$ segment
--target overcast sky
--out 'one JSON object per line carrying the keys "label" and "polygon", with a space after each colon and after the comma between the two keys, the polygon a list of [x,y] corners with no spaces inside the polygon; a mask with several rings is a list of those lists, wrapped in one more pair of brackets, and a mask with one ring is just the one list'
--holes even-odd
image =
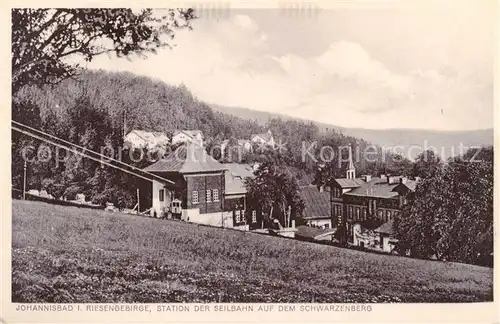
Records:
{"label": "overcast sky", "polygon": [[481,129],[493,127],[493,81],[495,9],[494,1],[467,1],[467,4],[455,0],[446,6],[424,5],[422,1],[382,8],[349,8],[321,11],[315,19],[291,17],[277,9],[243,10],[231,9],[228,15],[215,19],[215,14],[205,15],[193,23],[193,30],[177,33],[175,49],[162,51],[146,60],[138,59],[131,61],[101,56],[87,67],[128,71],[157,78],[171,84],[184,83],[200,100],[221,105],[242,107],[280,113],[346,127],[379,128],[413,128],[451,130]]}

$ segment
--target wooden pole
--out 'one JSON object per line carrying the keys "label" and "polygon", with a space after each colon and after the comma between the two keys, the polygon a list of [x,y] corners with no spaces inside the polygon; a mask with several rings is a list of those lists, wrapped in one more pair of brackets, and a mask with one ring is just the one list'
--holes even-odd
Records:
{"label": "wooden pole", "polygon": [[139,195],[139,188],[137,188],[137,214],[141,213],[140,212],[140,208]]}
{"label": "wooden pole", "polygon": [[27,163],[28,162],[24,161],[24,165],[23,178],[23,200],[27,199],[26,198],[26,183],[27,167]]}

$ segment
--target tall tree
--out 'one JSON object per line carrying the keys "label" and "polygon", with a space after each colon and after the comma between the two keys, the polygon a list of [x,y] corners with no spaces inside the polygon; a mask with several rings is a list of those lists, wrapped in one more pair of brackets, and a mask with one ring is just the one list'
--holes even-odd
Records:
{"label": "tall tree", "polygon": [[88,9],[78,8],[40,9],[24,8],[12,10],[12,81],[13,93],[17,92],[22,86],[29,84],[41,85],[46,84],[53,84],[77,74],[79,70],[78,64],[73,63],[75,56],[83,57],[86,61],[90,61],[97,55],[108,52],[113,52],[118,56],[127,56],[131,54],[143,54],[149,52],[155,52],[158,47],[170,46],[176,29],[181,28],[191,28],[190,21],[195,18],[193,9],[174,9],[168,10],[162,15],[157,14],[151,9],[145,9],[138,12],[131,9]]}
{"label": "tall tree", "polygon": [[411,251],[412,255],[420,257],[430,257],[434,255],[441,259],[470,263],[479,263],[482,258],[489,256],[493,249],[493,163],[488,161],[472,162],[462,159],[458,161],[451,161],[441,169],[436,170],[433,175],[423,178],[417,186],[414,197],[405,207],[401,216],[396,218],[395,227],[401,249]]}
{"label": "tall tree", "polygon": [[[290,226],[286,223],[300,215],[301,217],[304,207],[304,203],[299,194],[299,188],[295,179],[280,166],[271,162],[263,162],[255,172],[255,177],[246,179],[246,186],[248,194],[248,199],[250,203],[259,206],[264,216],[264,224],[270,227],[275,218],[284,226]],[[290,208],[291,213],[287,214]]]}
{"label": "tall tree", "polygon": [[431,150],[426,150],[416,157],[411,174],[414,177],[418,177],[425,178],[432,177],[438,173],[443,166],[443,164],[439,155],[435,154],[435,152]]}

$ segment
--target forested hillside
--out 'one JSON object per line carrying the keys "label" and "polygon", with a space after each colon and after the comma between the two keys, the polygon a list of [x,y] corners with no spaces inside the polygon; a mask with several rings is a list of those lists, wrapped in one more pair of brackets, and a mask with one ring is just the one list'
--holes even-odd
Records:
{"label": "forested hillside", "polygon": [[[352,128],[343,127],[336,125],[334,121],[326,122],[310,121],[317,126],[320,132],[327,132],[335,130],[349,136],[363,139],[373,144],[386,147],[400,147],[404,150],[409,152],[410,158],[415,158],[422,151],[416,150],[409,150],[410,147],[415,146],[422,147],[426,145],[435,147],[440,155],[446,159],[459,153],[460,144],[466,147],[479,146],[488,146],[493,145],[493,128],[487,129],[456,131],[424,130],[425,129],[386,129]],[[280,114],[237,107],[230,107],[213,104],[209,104],[215,111],[243,118],[247,118],[255,121],[261,125],[265,125],[270,120],[278,118],[286,120],[294,120],[308,123],[309,121]],[[404,126],[405,121],[401,121],[401,126]]]}
{"label": "forested hillside", "polygon": [[[347,150],[338,151],[339,147],[352,146],[355,152],[363,152],[370,144],[363,140],[334,132],[321,132],[314,123],[294,120],[271,119],[264,125],[259,125],[255,120],[240,118],[212,110],[208,105],[194,97],[185,86],[172,86],[159,81],[129,73],[113,73],[102,71],[86,71],[76,78],[66,80],[54,86],[36,87],[24,87],[14,97],[13,118],[84,147],[100,152],[105,148],[116,149],[123,147],[123,133],[135,129],[164,132],[169,136],[177,129],[199,129],[205,134],[207,148],[224,140],[249,139],[252,134],[271,130],[277,142],[284,144],[285,149],[280,151],[263,151],[245,157],[244,162],[269,160],[287,167],[293,176],[311,178],[316,174],[320,154],[330,162],[330,172],[342,177],[344,166],[338,162],[339,152],[346,159]],[[101,203],[110,200],[121,206],[133,206],[136,202],[134,189],[140,181],[101,166],[97,163],[72,157],[56,165],[54,158],[49,161],[31,163],[29,167],[28,188],[45,188],[55,196],[71,196],[80,191],[87,193],[94,202]],[[359,173],[378,173],[382,172],[407,173],[412,164],[406,159],[387,159],[379,149],[375,148],[378,154],[368,162],[359,156],[354,160]],[[21,149],[32,140],[13,133],[13,186],[21,188],[22,170]],[[144,167],[148,161],[133,162],[128,154],[122,154],[122,161]],[[147,206],[147,198],[141,206]],[[330,149],[321,151],[326,145]]]}
{"label": "forested hillside", "polygon": [[113,73],[102,71],[86,71],[77,78],[65,81],[53,87],[46,87],[42,90],[33,87],[22,89],[17,98],[32,99],[40,107],[42,120],[54,113],[62,123],[65,119],[68,109],[74,106],[79,98],[85,97],[91,105],[106,113],[112,121],[113,127],[118,129],[122,127],[124,113],[126,117],[126,130],[145,129],[170,133],[177,129],[199,129],[207,136],[213,138],[225,138],[232,136],[248,138],[252,132],[260,132],[263,128],[255,123],[225,114],[213,112],[209,106],[195,98],[185,86],[172,86],[156,80],[127,73]]}

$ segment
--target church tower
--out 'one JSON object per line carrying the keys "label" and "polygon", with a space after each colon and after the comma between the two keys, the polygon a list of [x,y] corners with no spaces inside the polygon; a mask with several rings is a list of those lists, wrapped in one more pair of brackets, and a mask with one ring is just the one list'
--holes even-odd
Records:
{"label": "church tower", "polygon": [[346,178],[349,179],[356,179],[355,168],[352,157],[352,148],[350,144],[349,147],[349,163],[348,167],[346,171]]}

